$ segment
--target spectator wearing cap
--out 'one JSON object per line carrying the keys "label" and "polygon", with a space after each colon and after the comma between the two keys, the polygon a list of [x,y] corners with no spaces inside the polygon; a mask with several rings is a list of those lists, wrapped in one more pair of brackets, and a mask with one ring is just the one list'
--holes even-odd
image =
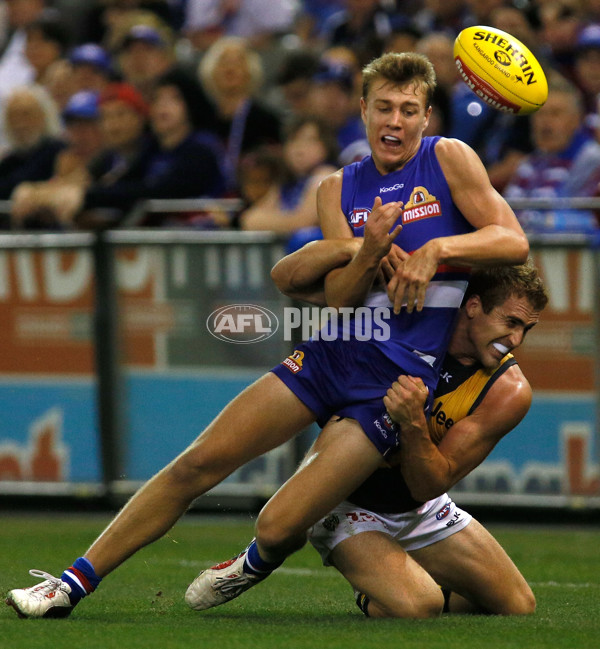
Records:
{"label": "spectator wearing cap", "polygon": [[165,73],[174,65],[175,61],[172,44],[168,39],[167,32],[146,24],[137,24],[130,28],[124,37],[120,45],[118,59],[121,72],[125,81],[134,86],[142,95],[146,101],[150,101],[153,93],[156,80]]}
{"label": "spectator wearing cap", "polygon": [[[97,99],[99,121],[103,144],[103,150],[88,166],[89,177],[83,182],[75,181],[61,184],[58,190],[59,201],[55,198],[51,201],[54,209],[55,223],[63,227],[97,228],[113,224],[134,201],[128,200],[121,205],[113,205],[111,192],[116,185],[143,178],[146,171],[149,152],[151,148],[151,140],[147,132],[148,107],[143,98],[130,84],[113,82],[107,85]],[[108,212],[99,212],[97,208],[108,206]],[[85,101],[78,110],[86,111]],[[82,211],[85,206],[92,211]]]}
{"label": "spectator wearing cap", "polygon": [[70,195],[72,186],[86,186],[90,180],[88,166],[103,148],[102,133],[99,126],[98,93],[82,90],[71,97],[62,113],[66,146],[55,158],[53,177],[41,182],[22,182],[12,194],[12,209],[13,223],[18,227],[29,229],[62,229],[71,225],[62,219],[65,213],[64,206]]}
{"label": "spectator wearing cap", "polygon": [[201,60],[199,67],[200,81],[207,95],[214,105],[214,128],[225,149],[224,161],[228,186],[231,191],[237,191],[238,166],[241,156],[261,146],[281,143],[281,120],[278,114],[256,99],[262,86],[263,72],[261,61],[257,52],[250,48],[244,39],[230,36],[222,38],[209,48]]}
{"label": "spectator wearing cap", "polygon": [[66,145],[60,137],[61,125],[56,105],[48,93],[42,86],[35,84],[13,90],[5,102],[3,114],[3,128],[9,148],[0,160],[0,200],[8,200],[14,190],[20,182],[46,180],[52,176],[56,157]]}
{"label": "spectator wearing cap", "polygon": [[[90,168],[92,183],[86,188],[80,187],[78,200],[68,208],[73,209],[78,227],[95,228],[117,225],[138,201],[154,198],[177,198],[221,195],[224,183],[219,165],[214,136],[196,131],[194,127],[196,120],[194,94],[197,89],[194,82],[177,71],[170,71],[157,82],[154,97],[149,107],[131,85],[123,83],[109,84],[99,98],[101,121],[107,149]],[[146,117],[150,117],[151,133],[145,130]]]}
{"label": "spectator wearing cap", "polygon": [[356,102],[354,92],[354,76],[351,68],[343,63],[322,59],[319,69],[313,78],[313,83],[310,94],[310,112],[324,121],[335,133],[339,150],[339,163],[344,165],[360,159],[371,152],[366,139],[365,129],[361,118],[356,113]]}
{"label": "spectator wearing cap", "polygon": [[72,68],[73,84],[76,92],[84,91],[101,92],[109,82],[112,74],[111,57],[105,49],[96,43],[86,43],[73,48],[70,52],[68,58],[70,64]]}

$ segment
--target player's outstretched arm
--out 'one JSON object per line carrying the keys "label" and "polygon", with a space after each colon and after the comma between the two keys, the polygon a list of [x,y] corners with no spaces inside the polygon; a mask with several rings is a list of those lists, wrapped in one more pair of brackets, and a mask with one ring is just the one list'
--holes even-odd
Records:
{"label": "player's outstretched arm", "polygon": [[384,398],[384,403],[391,417],[401,428],[401,449],[396,460],[413,497],[420,501],[427,501],[444,493],[479,465],[503,436],[510,432],[524,417],[531,405],[531,388],[518,366],[513,366],[498,378],[476,410],[470,415],[454,423],[437,446],[431,439],[423,410],[427,394],[425,386],[420,379],[402,376],[391,387]]}

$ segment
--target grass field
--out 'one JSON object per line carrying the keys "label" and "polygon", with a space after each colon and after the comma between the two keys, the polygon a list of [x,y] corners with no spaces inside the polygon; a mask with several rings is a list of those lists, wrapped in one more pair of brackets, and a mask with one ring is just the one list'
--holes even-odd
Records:
{"label": "grass field", "polygon": [[[525,574],[536,595],[539,608],[534,616],[523,618],[472,616],[447,616],[433,620],[368,620],[355,608],[350,587],[333,569],[322,568],[318,554],[308,547],[295,555],[273,576],[231,604],[202,613],[190,611],[182,600],[188,583],[200,569],[236,554],[252,536],[252,519],[188,516],[165,538],[142,551],[104,581],[99,590],[66,620],[19,620],[8,606],[0,608],[0,646],[12,649],[46,649],[58,647],[144,649],[155,648],[260,649],[369,649],[393,647],[411,649],[552,648],[595,649],[600,646],[600,534],[599,528],[489,527]],[[59,575],[90,543],[108,519],[98,516],[29,516],[4,514],[0,526],[0,587],[3,595],[9,588],[35,584],[26,571],[33,567]]]}

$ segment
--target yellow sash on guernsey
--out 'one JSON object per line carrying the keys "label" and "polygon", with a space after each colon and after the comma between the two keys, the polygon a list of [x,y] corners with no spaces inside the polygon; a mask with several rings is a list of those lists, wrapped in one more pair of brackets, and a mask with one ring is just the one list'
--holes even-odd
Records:
{"label": "yellow sash on guernsey", "polygon": [[[475,404],[482,399],[493,384],[509,367],[516,363],[512,354],[507,354],[502,360],[499,367],[491,370],[481,367],[466,378],[462,376],[439,378],[442,385],[445,379],[449,382],[449,390],[434,399],[430,416],[428,420],[428,425],[431,437],[436,445],[440,443],[443,437],[452,425],[469,414]],[[437,395],[441,392],[438,385]],[[512,360],[507,366],[506,363]]]}

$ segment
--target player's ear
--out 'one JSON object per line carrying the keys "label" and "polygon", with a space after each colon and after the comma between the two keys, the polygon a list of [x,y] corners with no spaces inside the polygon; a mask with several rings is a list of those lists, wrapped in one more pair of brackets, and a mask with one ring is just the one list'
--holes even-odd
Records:
{"label": "player's ear", "polygon": [[367,103],[364,97],[361,97],[360,102],[360,104],[361,118],[364,124],[366,124],[366,119]]}
{"label": "player's ear", "polygon": [[466,314],[470,318],[474,317],[483,310],[481,299],[478,295],[474,294],[469,297],[466,302],[464,306]]}

